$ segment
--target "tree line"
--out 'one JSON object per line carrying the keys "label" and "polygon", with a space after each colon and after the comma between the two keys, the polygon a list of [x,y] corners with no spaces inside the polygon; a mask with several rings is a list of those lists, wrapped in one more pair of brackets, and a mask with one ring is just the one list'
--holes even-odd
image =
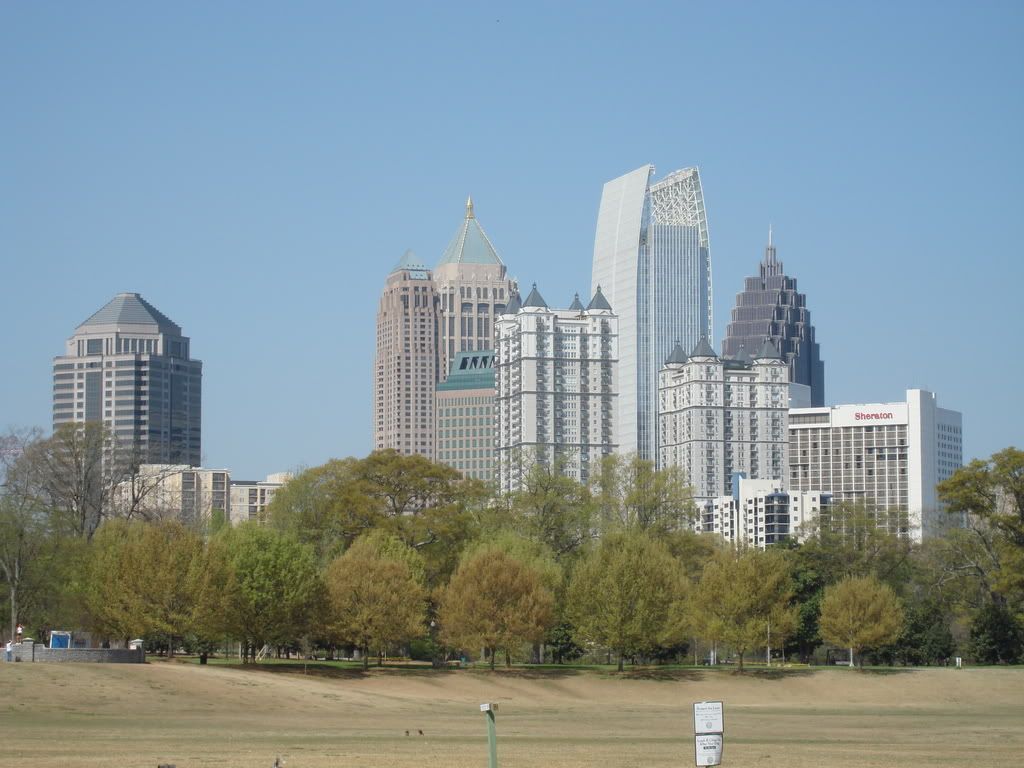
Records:
{"label": "tree line", "polygon": [[381,450],[363,458],[338,459],[301,472],[278,491],[264,519],[232,527],[220,516],[187,524],[131,502],[146,493],[130,460],[118,466],[110,439],[96,424],[59,430],[53,437],[10,433],[0,443],[0,570],[10,637],[19,622],[40,638],[48,628],[82,628],[118,642],[144,636],[150,647],[208,652],[232,642],[251,663],[263,647],[306,655],[359,653],[365,664],[395,653],[445,664],[455,659],[562,663],[577,660],[629,663],[736,661],[839,658],[885,664],[938,664],[960,655],[981,663],[1017,663],[1024,655],[1024,454],[1012,448],[967,465],[939,487],[949,525],[943,534],[918,545],[891,533],[890,514],[838,503],[798,542],[744,551],[692,530],[696,512],[689,489],[676,470],[660,470],[637,458],[608,457],[587,486],[561,475],[557,466],[532,463],[518,492],[497,497],[487,485],[422,457]]}

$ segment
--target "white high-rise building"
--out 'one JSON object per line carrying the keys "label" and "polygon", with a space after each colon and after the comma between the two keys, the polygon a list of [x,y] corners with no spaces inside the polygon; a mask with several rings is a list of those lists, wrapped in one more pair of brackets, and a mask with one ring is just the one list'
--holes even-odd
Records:
{"label": "white high-rise building", "polygon": [[740,472],[752,479],[784,482],[788,475],[787,452],[788,446],[787,419],[790,396],[787,365],[771,342],[766,340],[754,357],[720,358],[703,337],[688,357],[678,344],[659,373],[659,467],[681,467],[685,479],[691,484],[698,508],[705,509],[714,498],[733,495],[733,477]]}
{"label": "white high-rise building", "polygon": [[658,372],[677,342],[691,350],[702,337],[712,339],[711,267],[707,220],[698,169],[683,168],[652,184],[653,166],[645,165],[604,185],[596,227],[591,290],[601,288],[619,318],[619,349],[620,391],[617,405],[615,442],[622,453],[635,452],[644,459],[657,460],[657,392]]}
{"label": "white high-rise building", "polygon": [[753,546],[761,549],[788,539],[803,540],[808,534],[808,524],[817,518],[821,511],[828,509],[831,503],[831,495],[815,491],[787,491],[782,480],[755,480],[739,477],[734,484],[733,494],[716,498],[701,512],[700,531],[719,533],[726,540],[739,546]]}
{"label": "white high-rise building", "polygon": [[935,486],[962,466],[962,416],[960,412],[939,408],[934,394],[926,390],[910,389],[905,402],[839,405],[830,407],[792,409],[789,416],[790,490],[818,489],[832,494],[835,502],[846,501],[862,503],[874,510],[901,512],[896,532],[918,541],[940,531],[944,522]]}
{"label": "white high-rise building", "polygon": [[576,480],[586,484],[604,456],[614,453],[614,407],[617,394],[617,317],[599,289],[585,309],[577,296],[568,310],[549,309],[535,285],[521,306],[516,296],[497,322],[497,344],[495,364],[498,481],[501,492],[517,490],[523,475],[534,461],[549,463]]}

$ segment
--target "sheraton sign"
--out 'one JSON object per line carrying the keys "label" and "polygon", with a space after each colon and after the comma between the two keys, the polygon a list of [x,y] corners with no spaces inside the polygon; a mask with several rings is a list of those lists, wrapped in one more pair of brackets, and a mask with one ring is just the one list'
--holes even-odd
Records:
{"label": "sheraton sign", "polygon": [[859,421],[866,420],[893,420],[894,416],[893,412],[863,412],[859,411],[855,413],[855,420]]}
{"label": "sheraton sign", "polygon": [[860,427],[865,428],[874,426],[897,425],[908,424],[908,409],[906,403],[882,403],[856,404],[836,406],[831,409],[831,427]]}

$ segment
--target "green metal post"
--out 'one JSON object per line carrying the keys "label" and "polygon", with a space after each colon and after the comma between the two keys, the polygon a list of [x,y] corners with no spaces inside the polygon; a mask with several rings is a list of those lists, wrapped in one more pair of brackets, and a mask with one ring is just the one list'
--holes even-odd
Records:
{"label": "green metal post", "polygon": [[489,751],[489,768],[498,768],[497,753],[495,713],[493,709],[486,711],[488,731]]}

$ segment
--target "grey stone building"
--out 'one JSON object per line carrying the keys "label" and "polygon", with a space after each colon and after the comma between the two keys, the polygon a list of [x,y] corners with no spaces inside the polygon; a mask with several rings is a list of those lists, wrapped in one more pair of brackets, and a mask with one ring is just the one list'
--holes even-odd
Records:
{"label": "grey stone building", "polygon": [[120,293],[80,325],[66,343],[65,354],[53,360],[53,425],[55,429],[65,423],[102,421],[118,439],[135,446],[140,463],[197,465],[201,464],[201,394],[202,362],[190,358],[190,339],[182,334],[181,328],[136,293]]}
{"label": "grey stone building", "polygon": [[744,290],[738,294],[723,344],[723,355],[730,357],[740,357],[745,352],[748,356],[759,349],[764,339],[769,337],[789,365],[791,382],[810,386],[811,406],[824,406],[824,367],[809,310],[806,306],[806,295],[797,291],[797,279],[785,275],[782,262],[777,259],[776,250],[769,231],[769,241],[757,275],[745,279]]}

